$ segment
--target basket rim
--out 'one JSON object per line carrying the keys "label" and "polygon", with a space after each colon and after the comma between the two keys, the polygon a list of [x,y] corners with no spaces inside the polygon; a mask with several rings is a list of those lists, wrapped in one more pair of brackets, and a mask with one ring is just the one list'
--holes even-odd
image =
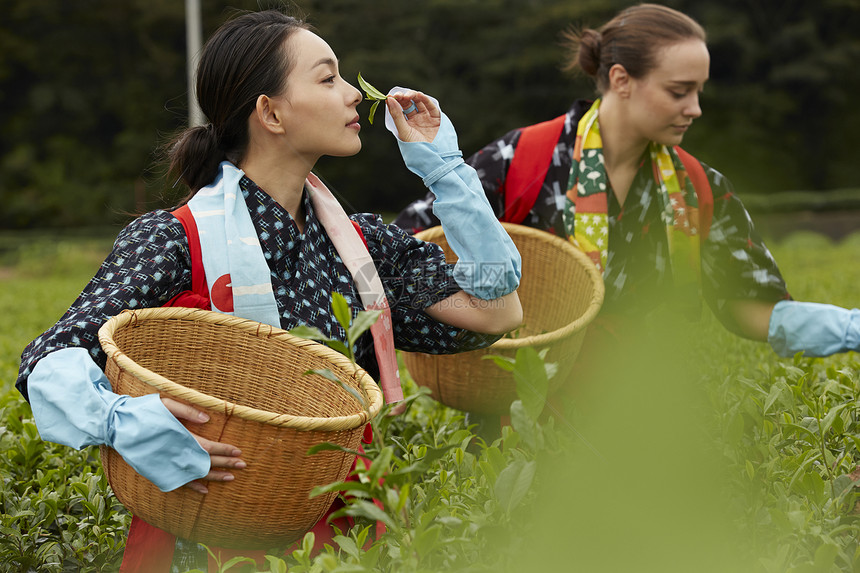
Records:
{"label": "basket rim", "polygon": [[[176,307],[158,307],[124,310],[104,323],[98,332],[100,342],[109,359],[113,359],[123,369],[130,372],[143,382],[160,392],[164,392],[201,408],[222,412],[247,420],[274,426],[308,431],[312,430],[331,431],[353,429],[368,422],[380,412],[383,402],[381,390],[369,374],[340,353],[318,342],[295,336],[284,330],[267,324],[218,312],[194,308]],[[112,338],[118,329],[132,323],[153,319],[203,322],[235,328],[263,338],[280,340],[326,360],[346,371],[355,374],[365,397],[369,402],[364,411],[346,416],[326,417],[314,417],[275,413],[229,402],[177,383],[138,364],[120,350]],[[337,391],[346,392],[339,385]]]}
{"label": "basket rim", "polygon": [[[503,338],[490,345],[486,350],[514,350],[522,347],[533,346],[544,346],[556,343],[573,335],[587,327],[599,313],[604,299],[605,289],[602,276],[592,260],[584,253],[567,240],[545,231],[522,225],[505,222],[500,223],[509,235],[517,235],[526,237],[546,243],[562,251],[567,255],[579,261],[585,269],[592,284],[592,295],[585,312],[573,321],[553,331],[515,339]],[[430,241],[444,235],[442,226],[435,226],[416,233],[415,237],[425,241]]]}

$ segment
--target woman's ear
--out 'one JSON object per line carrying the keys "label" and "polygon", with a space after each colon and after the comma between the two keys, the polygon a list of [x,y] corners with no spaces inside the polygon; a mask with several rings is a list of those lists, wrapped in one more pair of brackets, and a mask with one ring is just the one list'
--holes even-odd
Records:
{"label": "woman's ear", "polygon": [[254,114],[261,126],[267,131],[274,134],[280,134],[284,133],[284,128],[282,122],[282,111],[272,99],[263,94],[257,98]]}
{"label": "woman's ear", "polygon": [[614,64],[610,69],[608,73],[610,91],[616,92],[620,97],[624,98],[629,97],[631,88],[632,79],[622,64]]}

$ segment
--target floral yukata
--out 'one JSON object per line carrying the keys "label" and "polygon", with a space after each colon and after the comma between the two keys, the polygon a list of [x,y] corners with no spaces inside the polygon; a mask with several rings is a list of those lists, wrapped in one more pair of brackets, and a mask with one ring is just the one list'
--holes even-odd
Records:
{"label": "floral yukata", "polygon": [[[661,208],[649,156],[647,151],[623,205],[619,204],[613,192],[607,194],[608,245],[604,274],[605,296],[602,315],[634,315],[672,298],[673,279],[665,224],[661,219]],[[726,302],[733,299],[758,300],[773,302],[789,298],[785,284],[774,259],[757,233],[747,212],[733,191],[732,185],[722,174],[703,164],[714,197],[714,212],[708,236],[701,244],[701,288],[703,297],[718,318],[731,330],[735,328],[725,309]],[[579,100],[569,110],[545,179],[534,205],[522,224],[565,236],[564,210],[578,122],[591,106],[592,102]],[[488,144],[467,160],[478,173],[489,201],[498,216],[504,212],[505,202],[500,191],[515,153],[521,130],[517,129]],[[432,213],[432,198],[428,196],[411,204],[399,214],[394,223],[412,232],[438,224]]]}

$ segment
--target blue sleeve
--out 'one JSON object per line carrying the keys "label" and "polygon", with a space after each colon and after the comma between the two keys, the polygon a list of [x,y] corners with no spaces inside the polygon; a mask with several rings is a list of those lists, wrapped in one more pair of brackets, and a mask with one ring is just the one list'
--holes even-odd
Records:
{"label": "blue sleeve", "polygon": [[206,475],[210,468],[210,457],[183,425],[168,411],[156,393],[134,398],[113,393],[105,375],[84,348],[65,348],[51,353],[40,360],[33,369],[28,382],[30,402],[36,424],[42,439],[79,449],[87,446],[104,444],[115,449],[132,468],[163,491],[169,491]]}
{"label": "blue sleeve", "polygon": [[513,242],[498,221],[475,170],[463,161],[455,130],[446,115],[442,113],[442,124],[433,142],[398,142],[406,166],[420,177],[434,195],[433,212],[440,221],[450,246],[459,258],[454,270],[454,277],[463,290],[481,299],[495,299],[515,291],[521,276],[521,258]]}
{"label": "blue sleeve", "polygon": [[860,310],[856,309],[851,310],[828,304],[792,301],[780,301],[775,306],[771,315],[768,334],[768,341],[776,353],[784,357],[789,357],[798,352],[804,352],[807,356],[821,357],[843,352],[860,350]]}

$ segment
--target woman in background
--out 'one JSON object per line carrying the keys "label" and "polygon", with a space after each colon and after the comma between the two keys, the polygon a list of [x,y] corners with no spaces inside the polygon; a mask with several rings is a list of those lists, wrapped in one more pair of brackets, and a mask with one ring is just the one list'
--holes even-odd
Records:
{"label": "woman in background", "polygon": [[[567,238],[588,254],[603,274],[606,293],[603,308],[586,341],[588,350],[614,344],[619,336],[636,334],[622,325],[649,315],[655,308],[671,308],[693,316],[699,315],[702,297],[726,329],[746,338],[767,342],[783,357],[802,351],[813,357],[860,349],[860,313],[830,305],[792,301],[775,261],[753,227],[752,221],[726,177],[678,148],[686,132],[702,113],[698,98],[708,79],[710,59],[704,29],[690,17],[665,6],[644,3],[624,10],[599,29],[587,29],[567,35],[572,54],[569,68],[578,68],[594,79],[599,97],[594,100],[577,99],[565,115],[545,123],[513,130],[467,159],[481,178],[486,195],[499,219],[539,228]],[[410,205],[397,216],[395,223],[412,232],[437,224],[431,195]]]}

